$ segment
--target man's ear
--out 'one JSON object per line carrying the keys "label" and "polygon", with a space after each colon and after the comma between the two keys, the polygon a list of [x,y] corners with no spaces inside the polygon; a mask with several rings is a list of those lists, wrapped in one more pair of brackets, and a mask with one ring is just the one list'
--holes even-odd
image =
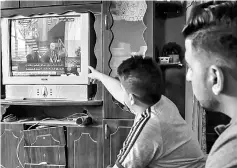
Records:
{"label": "man's ear", "polygon": [[221,68],[215,65],[212,65],[209,70],[209,74],[210,80],[212,84],[212,91],[215,95],[219,95],[223,90],[224,86],[224,77],[223,72]]}
{"label": "man's ear", "polygon": [[135,100],[133,94],[129,94],[129,100],[132,106],[133,105],[135,104]]}

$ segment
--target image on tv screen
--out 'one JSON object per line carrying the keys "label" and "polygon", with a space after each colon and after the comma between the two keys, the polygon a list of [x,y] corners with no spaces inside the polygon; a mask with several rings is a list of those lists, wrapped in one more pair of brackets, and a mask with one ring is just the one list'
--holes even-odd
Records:
{"label": "image on tv screen", "polygon": [[11,70],[13,76],[72,76],[74,75],[79,76],[81,71],[81,33],[80,29],[82,25],[82,20],[79,14],[74,16],[54,16],[25,18],[15,19],[11,19]]}

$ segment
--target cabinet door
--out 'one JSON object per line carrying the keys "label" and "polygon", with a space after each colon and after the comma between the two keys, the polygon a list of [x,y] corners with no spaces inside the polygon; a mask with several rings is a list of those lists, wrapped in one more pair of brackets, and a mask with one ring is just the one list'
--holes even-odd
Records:
{"label": "cabinet door", "polygon": [[[147,8],[147,4],[145,0],[140,1],[111,1],[110,11],[113,19],[113,24],[111,28],[114,37],[110,46],[110,50],[112,55],[111,61],[109,62],[112,70],[110,76],[117,76],[117,67],[121,64],[124,59],[130,58],[131,54],[145,55],[147,49],[147,45],[144,39],[144,33],[146,29],[146,25],[144,23],[143,19],[145,15]],[[131,12],[133,11],[140,11],[138,12]]]}
{"label": "cabinet door", "polygon": [[[153,56],[151,50],[153,50],[153,46],[147,46],[151,44],[150,41],[152,38],[152,20],[153,11],[148,10],[148,6],[154,2],[147,2],[144,0],[139,1],[111,1],[107,3],[111,3],[106,6],[105,15],[105,22],[104,45],[104,52],[103,54],[105,58],[104,62],[108,62],[108,64],[104,64],[104,72],[109,75],[113,77],[117,77],[117,69],[120,64],[125,60],[129,58],[132,54],[143,55],[149,51],[149,56]],[[133,119],[133,115],[127,112],[122,111],[119,107],[112,102],[112,98],[110,94],[105,90],[105,106],[104,117],[107,118]],[[145,41],[149,38],[149,42]],[[150,10],[154,8],[149,7]]]}
{"label": "cabinet door", "polygon": [[101,168],[102,166],[103,159],[102,136],[102,126],[79,127],[78,127],[73,126],[75,127],[68,127],[67,130],[67,136],[68,156],[68,168]]}
{"label": "cabinet door", "polygon": [[23,168],[24,153],[23,150],[23,125],[21,124],[16,124],[0,123],[0,140],[1,152],[0,167],[7,168]]}
{"label": "cabinet door", "polygon": [[163,73],[165,80],[165,85],[166,87],[165,92],[165,96],[167,96],[177,107],[182,117],[185,118],[185,83],[186,67],[182,66],[184,67],[168,67],[164,68]]}
{"label": "cabinet door", "polygon": [[66,165],[65,140],[64,130],[63,127],[50,127],[48,128],[25,130],[24,133],[24,150],[25,162],[24,160],[25,167],[32,167],[36,165],[43,164],[46,166],[61,166],[65,167]]}
{"label": "cabinet door", "polygon": [[106,167],[109,165],[113,166],[116,160],[120,150],[121,149],[126,138],[133,124],[133,120],[129,119],[116,120],[114,119],[105,119],[107,120],[103,120],[104,139],[104,167]]}

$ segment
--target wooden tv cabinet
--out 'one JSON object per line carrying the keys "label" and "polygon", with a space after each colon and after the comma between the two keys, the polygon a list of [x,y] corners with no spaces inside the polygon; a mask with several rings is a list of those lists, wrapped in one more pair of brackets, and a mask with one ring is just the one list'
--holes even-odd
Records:
{"label": "wooden tv cabinet", "polygon": [[[117,155],[133,123],[133,119],[101,119],[99,115],[102,111],[103,103],[102,101],[88,101],[84,102],[68,101],[43,101],[7,100],[1,100],[1,116],[5,117],[6,115],[11,114],[18,115],[18,121],[5,122],[3,121],[0,123],[1,127],[1,166],[6,167],[22,167],[29,168],[34,167],[53,166],[58,168],[93,167],[102,168],[114,163]],[[85,113],[85,111],[93,117],[93,123],[87,126],[77,125],[75,121],[71,120],[67,120],[67,117],[73,116],[76,113]],[[22,116],[27,116],[29,120],[21,120]],[[41,119],[37,118],[43,115],[49,115]]]}

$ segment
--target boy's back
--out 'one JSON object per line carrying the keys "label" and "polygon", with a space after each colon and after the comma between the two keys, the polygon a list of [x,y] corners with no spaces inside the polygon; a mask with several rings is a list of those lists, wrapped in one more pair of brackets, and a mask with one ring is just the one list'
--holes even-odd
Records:
{"label": "boy's back", "polygon": [[162,96],[161,100],[144,113],[136,116],[133,126],[126,140],[125,140],[123,148],[120,152],[116,163],[117,167],[136,168],[144,167],[155,168],[163,167],[168,168],[172,168],[176,167],[183,168],[197,168],[204,167],[205,163],[204,155],[200,148],[198,141],[194,137],[193,133],[179,113],[177,108],[172,101],[170,101],[166,96]]}

